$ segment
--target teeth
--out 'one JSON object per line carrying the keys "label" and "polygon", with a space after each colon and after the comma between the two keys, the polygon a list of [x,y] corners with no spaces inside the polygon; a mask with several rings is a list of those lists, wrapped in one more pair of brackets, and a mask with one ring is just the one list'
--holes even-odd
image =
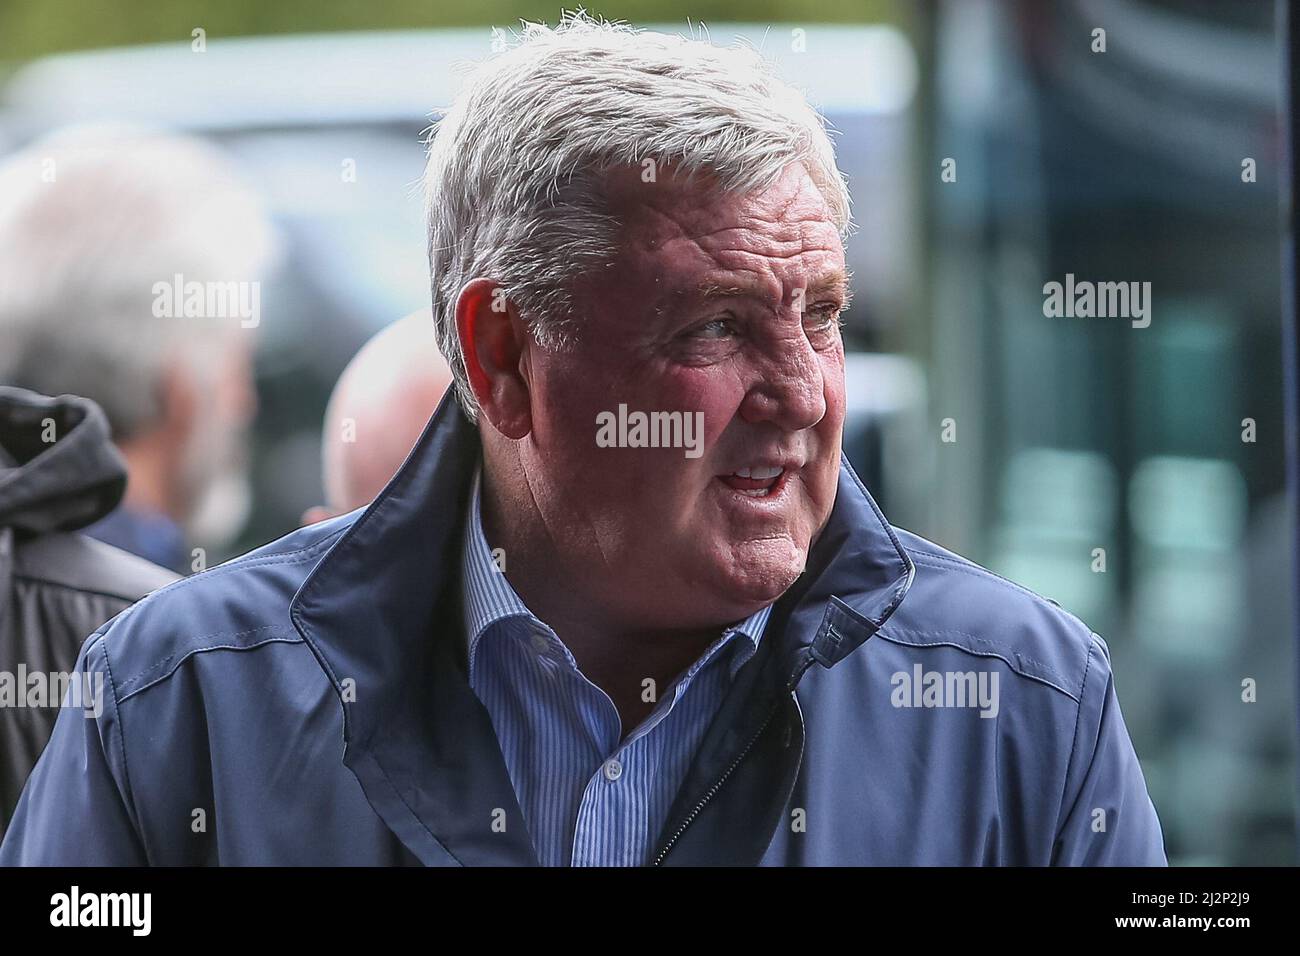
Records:
{"label": "teeth", "polygon": [[775,478],[781,474],[783,469],[779,467],[759,467],[751,468],[745,467],[734,472],[735,476],[743,478],[749,478],[759,480],[766,480]]}

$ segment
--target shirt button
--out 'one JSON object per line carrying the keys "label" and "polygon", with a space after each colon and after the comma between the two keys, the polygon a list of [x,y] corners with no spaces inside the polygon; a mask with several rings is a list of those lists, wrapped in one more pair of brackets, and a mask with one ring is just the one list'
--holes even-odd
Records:
{"label": "shirt button", "polygon": [[612,782],[616,781],[621,777],[623,769],[621,763],[616,759],[610,759],[605,764],[603,770],[605,777]]}

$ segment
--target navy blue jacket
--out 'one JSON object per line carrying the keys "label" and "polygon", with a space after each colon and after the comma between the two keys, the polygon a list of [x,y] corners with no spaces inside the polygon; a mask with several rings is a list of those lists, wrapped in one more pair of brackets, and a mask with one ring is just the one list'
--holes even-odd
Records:
{"label": "navy blue jacket", "polygon": [[[467,684],[458,585],[460,525],[481,444],[449,394],[399,474],[366,510],[303,529],[240,558],[170,585],[123,612],[86,641],[77,668],[105,674],[106,698],[98,719],[65,708],[21,799],[0,853],[3,864],[532,864],[536,862],[489,718]],[[916,536],[891,528],[846,462],[833,512],[800,579],[776,604],[757,654],[739,672],[692,765],[658,845],[661,864],[1164,864],[1161,830],[1117,704],[1106,646],[1085,625],[1058,607]],[[996,708],[970,706],[979,680],[998,690]]]}

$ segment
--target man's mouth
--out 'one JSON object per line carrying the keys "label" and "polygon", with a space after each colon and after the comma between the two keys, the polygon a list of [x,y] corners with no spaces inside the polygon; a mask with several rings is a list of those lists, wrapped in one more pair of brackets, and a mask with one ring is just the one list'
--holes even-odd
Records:
{"label": "man's mouth", "polygon": [[720,480],[730,488],[749,497],[760,498],[778,494],[786,481],[789,472],[785,468],[773,466],[763,467],[742,468],[730,474],[718,476]]}

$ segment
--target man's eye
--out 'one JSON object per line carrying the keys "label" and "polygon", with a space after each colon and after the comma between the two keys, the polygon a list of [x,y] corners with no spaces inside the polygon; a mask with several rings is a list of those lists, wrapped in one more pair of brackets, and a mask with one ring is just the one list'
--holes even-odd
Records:
{"label": "man's eye", "polygon": [[808,328],[814,331],[826,331],[833,327],[838,327],[842,324],[840,320],[841,310],[838,306],[829,305],[815,308],[807,314],[808,319],[805,323]]}
{"label": "man's eye", "polygon": [[734,330],[729,319],[725,318],[716,318],[693,328],[688,334],[692,337],[707,339],[718,339],[732,334]]}

